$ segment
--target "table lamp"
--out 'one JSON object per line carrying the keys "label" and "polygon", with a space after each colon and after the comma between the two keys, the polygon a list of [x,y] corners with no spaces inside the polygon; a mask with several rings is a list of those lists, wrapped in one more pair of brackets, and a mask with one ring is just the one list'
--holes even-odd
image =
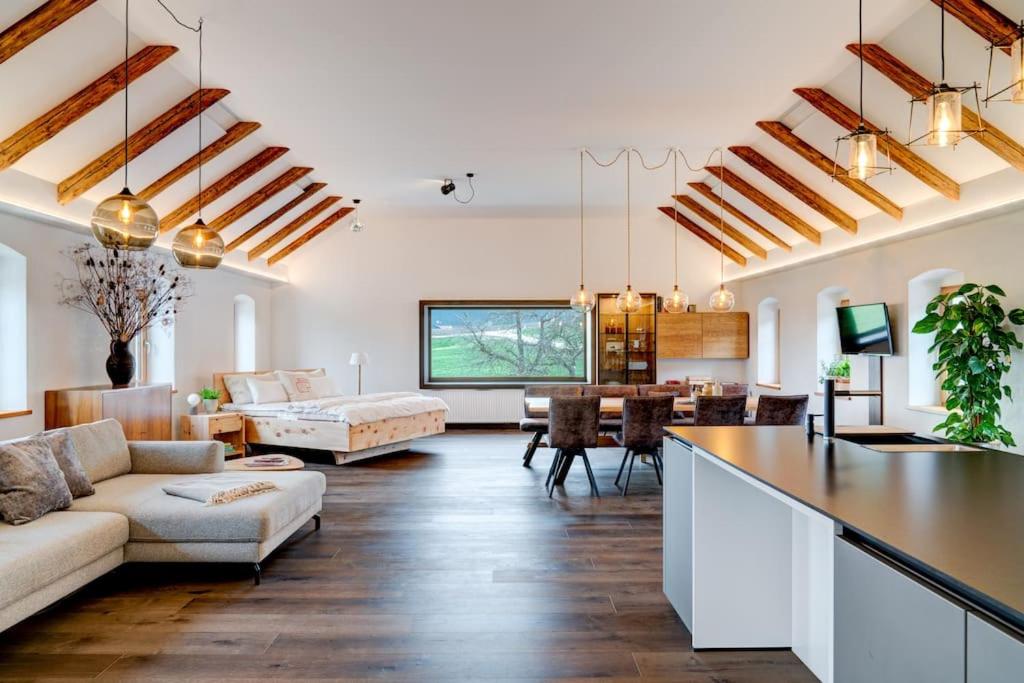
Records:
{"label": "table lamp", "polygon": [[357,394],[361,394],[361,368],[368,363],[368,355],[363,352],[355,352],[351,354],[349,364],[357,367]]}

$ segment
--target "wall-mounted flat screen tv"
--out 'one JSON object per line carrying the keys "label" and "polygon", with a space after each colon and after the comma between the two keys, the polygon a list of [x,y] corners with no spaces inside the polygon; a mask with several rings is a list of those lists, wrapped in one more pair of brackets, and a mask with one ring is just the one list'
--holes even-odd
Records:
{"label": "wall-mounted flat screen tv", "polygon": [[843,354],[851,355],[855,354],[888,356],[893,354],[893,343],[887,305],[883,303],[837,307],[837,314],[841,349]]}

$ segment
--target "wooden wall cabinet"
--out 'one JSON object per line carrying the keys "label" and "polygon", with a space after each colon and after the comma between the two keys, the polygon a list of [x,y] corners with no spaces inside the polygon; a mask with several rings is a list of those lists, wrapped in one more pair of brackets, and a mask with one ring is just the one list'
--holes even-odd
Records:
{"label": "wooden wall cabinet", "polygon": [[675,314],[659,313],[657,323],[657,345],[658,359],[704,358],[709,359],[745,359],[749,357],[749,314],[745,312],[710,313],[681,313]]}
{"label": "wooden wall cabinet", "polygon": [[45,426],[46,430],[77,425],[111,418],[121,423],[127,440],[172,440],[171,396],[172,388],[170,384],[153,384],[114,389],[105,385],[70,388],[45,391]]}

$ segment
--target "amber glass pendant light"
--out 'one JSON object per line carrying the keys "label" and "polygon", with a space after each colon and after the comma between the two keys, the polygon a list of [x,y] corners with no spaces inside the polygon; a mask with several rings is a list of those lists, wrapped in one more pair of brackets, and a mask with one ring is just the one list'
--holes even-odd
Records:
{"label": "amber glass pendant light", "polygon": [[925,134],[909,141],[908,145],[923,143],[927,145],[940,147],[955,146],[964,139],[984,132],[984,128],[964,129],[962,117],[962,99],[964,94],[973,92],[976,105],[980,111],[980,103],[978,93],[979,87],[976,83],[969,86],[950,86],[945,81],[945,0],[940,3],[940,52],[941,76],[939,85],[933,84],[927,95],[911,100],[911,108],[910,125],[913,126],[913,113],[916,104],[922,103],[926,106],[929,129]]}
{"label": "amber glass pendant light", "polygon": [[203,27],[203,20],[200,18],[198,27],[199,43],[199,85],[196,96],[196,103],[198,114],[198,140],[199,146],[198,169],[199,198],[198,217],[195,223],[180,230],[173,240],[172,251],[177,263],[184,267],[202,269],[214,269],[220,265],[224,252],[224,243],[218,232],[208,227],[202,219],[202,112],[200,99],[202,91]]}
{"label": "amber glass pendant light", "polygon": [[583,176],[584,150],[581,149],[579,155],[579,221],[580,257],[580,282],[579,289],[572,297],[569,302],[572,309],[584,314],[592,311],[596,303],[595,295],[584,287],[584,205]]}
{"label": "amber glass pendant light", "polygon": [[735,296],[733,292],[726,288],[724,277],[724,187],[724,155],[719,147],[719,166],[720,170],[719,187],[720,196],[719,201],[720,245],[720,287],[709,297],[709,308],[716,312],[728,312],[732,310],[735,304]]}
{"label": "amber glass pendant light", "polygon": [[154,210],[143,200],[132,193],[128,186],[129,151],[128,146],[128,94],[129,84],[128,61],[129,34],[128,13],[128,0],[125,0],[125,46],[124,79],[125,102],[124,117],[124,188],[117,194],[104,199],[95,207],[91,219],[92,234],[99,243],[108,249],[131,250],[135,251],[148,249],[155,241],[159,233],[159,220]]}
{"label": "amber glass pendant light", "polygon": [[616,301],[616,309],[621,313],[627,314],[636,313],[641,309],[641,296],[631,289],[631,178],[631,165],[632,149],[626,149],[626,161],[626,224],[627,248],[626,253],[627,279],[626,289],[618,294]]}
{"label": "amber glass pendant light", "polygon": [[688,296],[680,290],[678,283],[678,234],[679,230],[677,202],[675,198],[678,194],[678,149],[672,149],[673,161],[673,207],[674,219],[672,227],[673,231],[674,283],[672,293],[663,299],[662,305],[665,313],[680,313],[685,312],[689,303]]}

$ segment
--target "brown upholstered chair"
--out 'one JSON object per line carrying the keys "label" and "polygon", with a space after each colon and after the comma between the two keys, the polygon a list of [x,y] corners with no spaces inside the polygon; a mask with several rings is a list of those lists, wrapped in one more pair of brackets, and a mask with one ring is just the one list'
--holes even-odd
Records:
{"label": "brown upholstered chair", "polygon": [[679,384],[642,384],[637,387],[639,396],[658,395],[669,395],[679,397],[686,397],[690,396],[690,389],[689,385]]}
{"label": "brown upholstered chair", "polygon": [[749,385],[745,383],[729,382],[721,382],[722,392],[722,396],[737,396],[741,395],[745,397],[748,396],[749,390]]}
{"label": "brown upholstered chair", "polygon": [[722,426],[743,425],[747,399],[746,395],[738,395],[734,396],[697,396],[694,417],[694,426]]}
{"label": "brown upholstered chair", "polygon": [[617,486],[628,459],[629,465],[625,482],[622,488],[622,496],[627,494],[635,458],[639,455],[651,455],[659,486],[662,482],[660,450],[664,433],[664,427],[672,424],[674,396],[645,396],[643,397],[628,397],[623,400],[623,430],[615,438],[626,450],[615,481]]}
{"label": "brown upholstered chair", "polygon": [[[583,396],[598,396],[602,398],[624,398],[638,395],[638,389],[636,385],[584,385],[583,390]],[[616,432],[620,430],[622,425],[621,415],[617,413],[602,413],[600,428],[601,432]]]}
{"label": "brown upholstered chair", "polygon": [[556,450],[548,475],[546,486],[550,484],[549,497],[551,496],[556,485],[562,484],[576,456],[583,458],[592,493],[599,497],[597,485],[585,448],[595,448],[598,443],[600,396],[584,396],[582,397],[551,397],[549,409],[549,445]]}
{"label": "brown upholstered chair", "polygon": [[[520,419],[519,427],[521,431],[533,434],[523,456],[523,467],[530,467],[533,457],[541,439],[548,431],[548,418],[544,415],[535,415],[530,412],[524,401],[524,418]],[[524,398],[534,398],[560,396],[582,396],[582,389],[581,385],[565,384],[556,384],[552,385],[531,385],[524,388]]]}
{"label": "brown upholstered chair", "polygon": [[763,395],[759,396],[754,425],[803,425],[806,419],[807,409],[809,399],[808,395],[779,396],[775,395]]}

